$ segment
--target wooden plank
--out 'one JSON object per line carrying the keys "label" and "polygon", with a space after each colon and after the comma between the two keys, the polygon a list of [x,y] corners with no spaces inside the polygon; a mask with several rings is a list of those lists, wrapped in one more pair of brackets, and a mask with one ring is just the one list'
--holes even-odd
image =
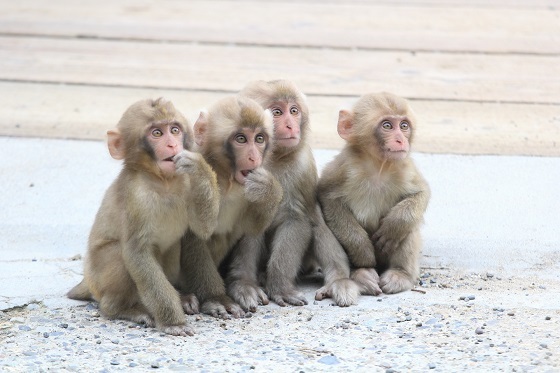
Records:
{"label": "wooden plank", "polygon": [[488,102],[560,104],[560,65],[557,57],[545,56],[515,56],[389,52],[326,50],[315,50],[295,48],[265,48],[242,46],[185,45],[97,40],[51,39],[28,37],[0,37],[0,79],[7,80],[138,87],[155,87],[166,89],[237,91],[250,80],[284,78],[294,80],[306,93],[318,95],[353,96],[373,91],[389,90],[405,97],[438,100],[458,100]]}
{"label": "wooden plank", "polygon": [[187,1],[125,0],[104,3],[102,7],[95,1],[54,0],[46,2],[42,0],[0,1],[0,33],[13,34],[153,40],[208,43],[236,43],[252,45],[295,46],[397,50],[492,53],[529,53],[555,55],[560,53],[560,5],[558,1],[527,1],[503,0],[497,3],[480,1],[475,3],[460,1],[400,1],[397,5],[388,1],[375,2],[367,1],[337,2],[309,1],[287,6],[281,1]]}
{"label": "wooden plank", "polygon": [[[0,96],[4,98],[0,110],[0,135],[99,140],[104,139],[106,130],[113,127],[128,106],[139,99],[163,96],[172,100],[192,123],[196,119],[201,108],[207,107],[224,95],[223,93],[156,89],[74,86],[42,84],[0,82]],[[560,114],[557,107],[547,105],[509,104],[497,104],[418,101],[410,101],[420,121],[414,151],[434,153],[560,156]],[[339,108],[349,108],[357,97],[326,97],[308,96],[310,111],[313,148],[338,149],[344,144],[335,131]]]}

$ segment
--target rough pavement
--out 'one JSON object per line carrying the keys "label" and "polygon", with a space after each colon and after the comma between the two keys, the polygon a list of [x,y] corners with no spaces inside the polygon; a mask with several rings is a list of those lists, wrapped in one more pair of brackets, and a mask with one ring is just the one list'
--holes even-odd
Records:
{"label": "rough pavement", "polygon": [[[0,153],[5,161],[0,168],[2,183],[0,235],[0,371],[84,370],[89,371],[147,370],[220,371],[418,371],[560,371],[560,213],[560,201],[555,190],[560,182],[560,158],[431,155],[414,153],[413,157],[433,190],[423,229],[424,247],[421,278],[417,290],[389,296],[362,297],[358,305],[346,308],[333,307],[328,299],[317,303],[312,298],[318,282],[308,278],[302,285],[310,305],[300,307],[264,306],[247,318],[236,320],[218,320],[205,315],[186,316],[198,334],[187,338],[173,337],[126,322],[100,318],[95,304],[67,300],[63,294],[80,280],[88,232],[103,194],[120,169],[120,163],[111,159],[103,142],[0,138]],[[320,169],[337,151],[314,151]]]}

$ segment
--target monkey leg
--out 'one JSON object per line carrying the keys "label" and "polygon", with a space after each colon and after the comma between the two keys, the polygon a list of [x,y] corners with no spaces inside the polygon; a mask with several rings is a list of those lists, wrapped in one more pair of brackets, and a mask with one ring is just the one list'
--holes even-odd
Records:
{"label": "monkey leg", "polygon": [[350,265],[346,253],[332,232],[325,223],[322,213],[317,204],[317,226],[313,227],[313,233],[314,241],[312,251],[324,274],[324,286],[317,290],[315,297],[316,300],[321,300],[325,298],[332,298],[337,305],[343,307],[349,306],[357,303],[360,292],[359,285],[350,279]]}
{"label": "monkey leg", "polygon": [[307,301],[301,292],[297,291],[295,284],[297,276],[302,264],[303,257],[309,245],[312,234],[312,228],[309,221],[299,220],[286,220],[276,228],[271,245],[270,257],[267,264],[267,274],[266,289],[269,297],[280,306],[285,306],[288,304],[299,306],[306,305]]}
{"label": "monkey leg", "polygon": [[388,267],[381,275],[379,281],[379,285],[384,293],[388,294],[401,292],[413,288],[417,280],[419,273],[419,260],[421,248],[421,239],[419,230],[415,228],[407,237],[398,248],[381,262],[388,262]]}
{"label": "monkey leg", "polygon": [[227,319],[232,316],[236,318],[242,317],[245,313],[241,307],[228,296],[227,297],[224,282],[212,257],[211,250],[217,243],[208,245],[206,241],[201,239],[190,232],[189,232],[182,238],[181,249],[181,274],[180,287],[182,292],[186,294],[192,293],[201,301],[200,310],[201,312],[218,318]]}
{"label": "monkey leg", "polygon": [[263,250],[265,250],[263,234],[256,237],[250,236],[244,236],[238,243],[234,253],[227,279],[227,290],[229,295],[246,311],[255,312],[258,305],[267,305],[269,300],[262,288],[259,286],[258,277],[258,266]]}

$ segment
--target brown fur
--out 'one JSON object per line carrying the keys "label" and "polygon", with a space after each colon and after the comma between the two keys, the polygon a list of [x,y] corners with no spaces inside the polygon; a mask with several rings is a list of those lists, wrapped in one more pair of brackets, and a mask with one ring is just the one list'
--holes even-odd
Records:
{"label": "brown fur", "polygon": [[[421,248],[420,225],[430,197],[429,187],[408,155],[403,159],[388,159],[385,155],[385,137],[374,135],[380,132],[379,126],[389,115],[410,123],[410,131],[406,134],[408,143],[412,142],[416,121],[405,99],[387,93],[365,95],[359,99],[351,112],[340,111],[339,132],[348,143],[337,157],[325,167],[318,185],[318,197],[323,209],[325,220],[346,251],[353,268],[375,269],[380,273],[379,286],[384,293],[393,293],[413,288],[419,272],[419,259]],[[378,293],[376,273],[369,270],[353,273],[353,278],[361,283],[364,292]]]}
{"label": "brown fur", "polygon": [[[247,176],[244,186],[234,179],[238,157],[242,155],[240,150],[230,150],[234,136],[245,129],[257,131],[265,137],[267,143],[272,134],[272,117],[254,101],[240,96],[230,96],[219,101],[206,112],[202,112],[195,126],[195,137],[201,153],[216,172],[221,194],[221,198],[217,229],[212,236],[207,239],[198,238],[187,232],[183,241],[182,256],[182,287],[185,292],[194,293],[202,303],[202,311],[214,316],[226,318],[230,316],[239,317],[244,314],[243,309],[226,294],[224,282],[218,270],[219,266],[238,240],[245,234],[253,235],[261,233],[270,223],[274,216],[282,196],[281,186],[271,174],[262,167],[258,167]],[[264,159],[266,151],[265,147],[260,159]]]}
{"label": "brown fur", "polygon": [[[183,147],[190,148],[192,143],[192,131],[188,122],[169,102],[160,99],[138,101],[124,113],[115,131],[109,131],[109,147],[112,155],[118,158],[124,158],[124,166],[120,174],[107,191],[95,219],[89,238],[83,281],[69,292],[68,296],[73,299],[93,299],[99,302],[100,311],[108,318],[125,319],[157,327],[164,332],[175,335],[193,334],[192,329],[187,326],[179,294],[174,287],[178,282],[180,267],[180,238],[188,227],[200,237],[209,237],[216,226],[219,198],[216,176],[200,155],[186,150],[175,157],[176,173],[172,178],[164,178],[158,169],[154,156],[143,142],[151,123],[165,121],[180,126],[183,131]],[[197,300],[192,300],[190,305],[195,305]]]}
{"label": "brown fur", "polygon": [[[297,289],[295,285],[306,252],[312,248],[312,242],[315,237],[319,263],[326,271],[329,285],[345,275],[349,289],[345,292],[334,292],[338,305],[347,305],[355,302],[355,295],[350,295],[352,286],[348,269],[341,274],[333,257],[338,249],[340,263],[347,262],[342,249],[323,221],[316,199],[317,172],[315,162],[308,140],[310,134],[309,123],[309,112],[305,97],[292,82],[284,80],[276,80],[271,82],[257,81],[250,83],[242,90],[241,94],[256,100],[267,110],[282,106],[286,109],[295,104],[300,111],[299,122],[300,141],[295,146],[284,146],[278,139],[279,127],[284,123],[282,117],[275,124],[275,136],[273,143],[271,156],[266,159],[265,166],[278,180],[283,187],[284,195],[277,213],[272,223],[263,235],[257,237],[245,236],[240,242],[233,256],[228,279],[228,292],[246,310],[255,310],[258,304],[267,304],[270,298],[279,305],[307,305],[307,300]],[[265,294],[259,286],[258,275],[261,270],[265,273]],[[323,288],[323,295],[327,296],[327,290]]]}

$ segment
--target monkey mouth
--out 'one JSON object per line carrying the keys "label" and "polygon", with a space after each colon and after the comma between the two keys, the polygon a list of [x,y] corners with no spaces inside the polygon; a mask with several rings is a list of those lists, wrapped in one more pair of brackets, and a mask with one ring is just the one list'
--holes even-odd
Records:
{"label": "monkey mouth", "polygon": [[246,178],[249,174],[253,172],[253,170],[242,170],[240,171],[242,175],[242,176]]}
{"label": "monkey mouth", "polygon": [[173,162],[173,160],[174,156],[170,156],[170,157],[163,159],[163,161],[169,162]]}

